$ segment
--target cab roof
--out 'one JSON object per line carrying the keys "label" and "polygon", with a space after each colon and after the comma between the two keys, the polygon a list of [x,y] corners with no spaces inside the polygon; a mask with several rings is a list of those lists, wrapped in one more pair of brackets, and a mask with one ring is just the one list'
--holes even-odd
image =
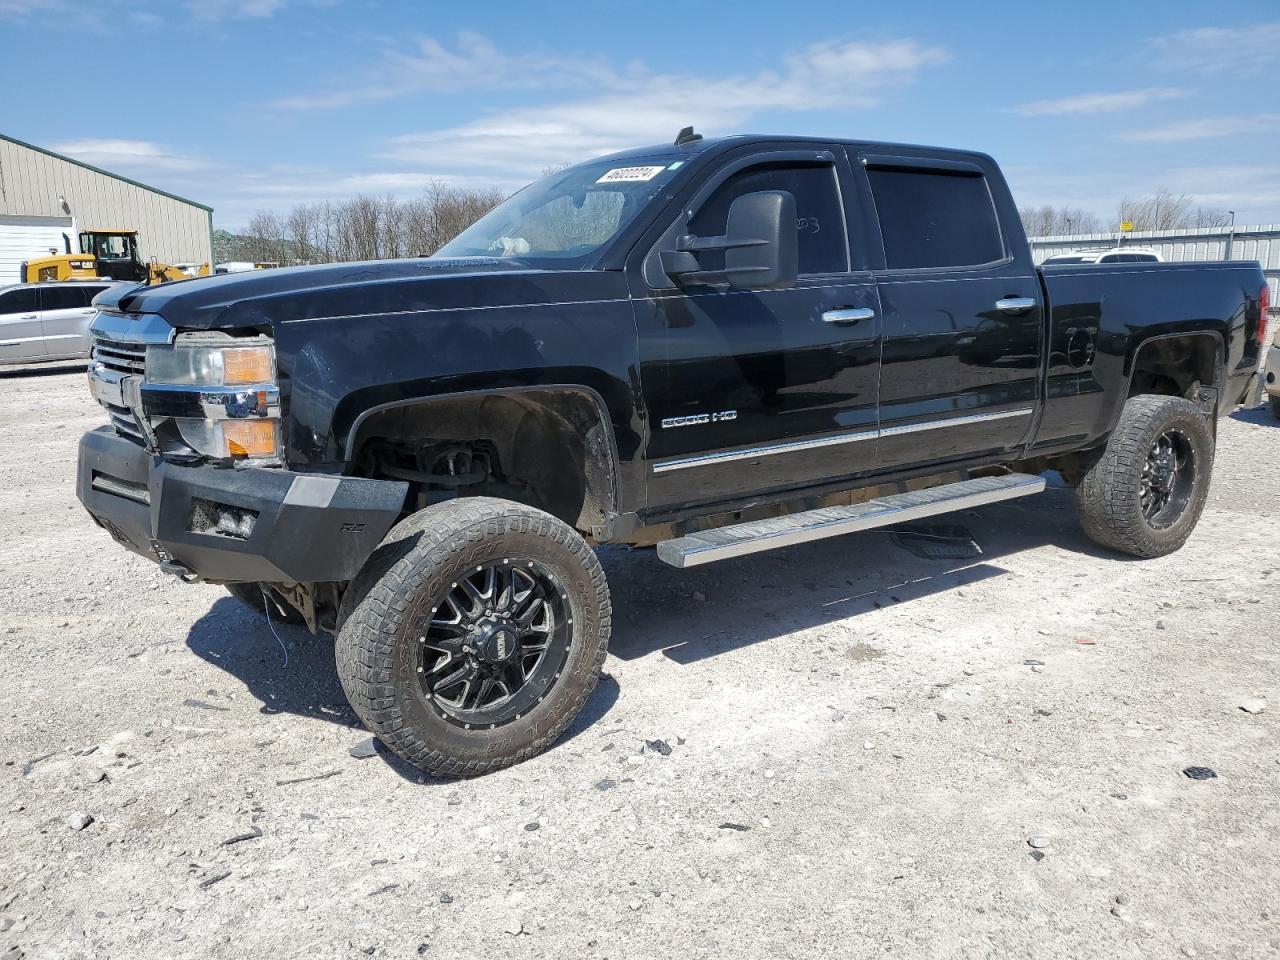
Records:
{"label": "cab roof", "polygon": [[678,145],[670,143],[633,148],[597,157],[592,160],[625,160],[642,157],[669,156],[673,158],[688,157],[720,152],[735,147],[754,143],[793,144],[799,147],[819,147],[833,145],[857,147],[869,147],[882,151],[891,152],[896,150],[925,151],[933,156],[976,157],[990,157],[979,151],[940,147],[928,145],[828,137],[752,134],[736,134],[719,137],[708,137]]}

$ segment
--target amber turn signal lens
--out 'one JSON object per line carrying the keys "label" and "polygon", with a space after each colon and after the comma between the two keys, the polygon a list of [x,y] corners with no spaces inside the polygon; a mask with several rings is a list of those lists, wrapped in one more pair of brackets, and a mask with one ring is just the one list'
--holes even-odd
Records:
{"label": "amber turn signal lens", "polygon": [[232,348],[223,351],[224,379],[225,384],[255,384],[272,382],[273,376],[271,349],[264,347]]}
{"label": "amber turn signal lens", "polygon": [[278,455],[278,420],[272,419],[224,420],[223,429],[228,455],[234,457],[261,457]]}

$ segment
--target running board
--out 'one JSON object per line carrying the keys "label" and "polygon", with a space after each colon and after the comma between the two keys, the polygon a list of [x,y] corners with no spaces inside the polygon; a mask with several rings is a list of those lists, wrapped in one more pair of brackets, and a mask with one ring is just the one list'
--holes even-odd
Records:
{"label": "running board", "polygon": [[1039,493],[1047,485],[1042,477],[1023,474],[1008,474],[999,476],[978,478],[869,500],[855,505],[831,507],[706,530],[660,543],[656,547],[659,558],[672,566],[683,568],[864,530],[880,527]]}

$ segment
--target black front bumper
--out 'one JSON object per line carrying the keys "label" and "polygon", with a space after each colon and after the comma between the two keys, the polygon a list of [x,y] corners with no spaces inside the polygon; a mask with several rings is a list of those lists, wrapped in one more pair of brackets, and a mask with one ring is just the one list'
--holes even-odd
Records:
{"label": "black front bumper", "polygon": [[[210,580],[291,583],[352,580],[401,513],[408,487],[407,483],[300,473],[264,468],[237,469],[173,464],[156,457],[106,426],[85,434],[80,443],[76,494],[95,520],[125,547],[163,564],[171,571]],[[234,533],[215,532],[211,517],[230,515],[244,522]]]}

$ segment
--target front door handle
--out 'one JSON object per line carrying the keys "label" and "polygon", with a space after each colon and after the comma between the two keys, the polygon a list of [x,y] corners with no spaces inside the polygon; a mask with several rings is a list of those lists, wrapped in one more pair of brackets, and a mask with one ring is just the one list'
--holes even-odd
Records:
{"label": "front door handle", "polygon": [[32,319],[37,319],[39,314],[33,313],[28,314],[23,314],[19,316],[19,319],[27,320]]}
{"label": "front door handle", "polygon": [[842,308],[825,311],[821,314],[824,322],[841,325],[850,325],[860,321],[873,319],[875,315],[875,310],[865,307],[856,308]]}
{"label": "front door handle", "polygon": [[1037,302],[1034,298],[1024,297],[1008,297],[996,301],[995,307],[1003,313],[1013,315],[1025,313],[1035,307]]}

